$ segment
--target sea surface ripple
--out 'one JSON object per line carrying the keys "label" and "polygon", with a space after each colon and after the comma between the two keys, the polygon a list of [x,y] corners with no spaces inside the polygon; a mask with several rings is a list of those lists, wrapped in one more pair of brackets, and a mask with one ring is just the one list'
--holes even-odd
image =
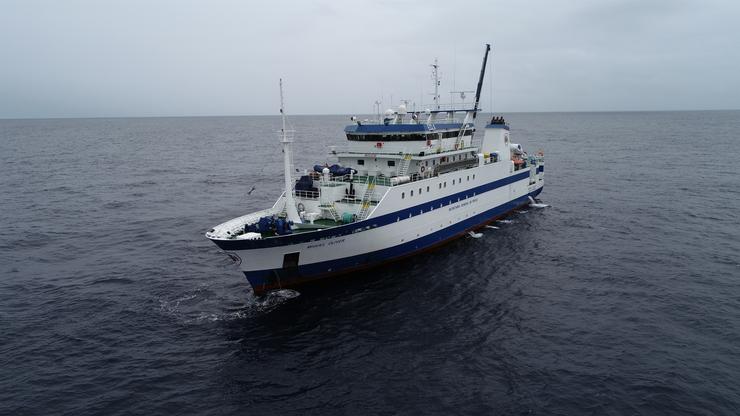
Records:
{"label": "sea surface ripple", "polygon": [[[541,197],[550,208],[521,210],[476,238],[463,238],[402,263],[305,288],[255,297],[234,264],[202,235],[208,228],[230,218],[272,205],[281,188],[282,156],[276,139],[279,117],[167,118],[58,120],[0,120],[0,414],[205,414],[345,414],[740,415],[740,134],[740,111],[709,112],[559,113],[508,114],[513,139],[531,151],[546,151],[546,185]],[[346,116],[292,116],[297,132],[295,163],[302,168],[326,161],[328,145],[341,145]]]}

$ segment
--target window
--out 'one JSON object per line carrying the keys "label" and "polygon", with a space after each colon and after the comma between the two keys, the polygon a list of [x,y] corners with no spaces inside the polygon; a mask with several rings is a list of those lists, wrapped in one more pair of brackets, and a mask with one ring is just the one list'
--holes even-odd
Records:
{"label": "window", "polygon": [[444,187],[445,189],[446,187],[446,180],[443,185]]}
{"label": "window", "polygon": [[430,187],[428,185],[426,191],[429,192],[430,191]]}
{"label": "window", "polygon": [[404,193],[403,191],[401,196],[403,200],[405,197],[405,192]]}
{"label": "window", "polygon": [[475,180],[475,174],[473,174],[473,180]]}
{"label": "window", "polygon": [[422,188],[419,188],[419,194],[420,196],[422,192]]}
{"label": "window", "polygon": [[452,180],[452,185],[455,185],[455,179]]}
{"label": "window", "polygon": [[358,160],[357,159],[357,164],[360,165],[364,165],[364,160],[362,159]]}
{"label": "window", "polygon": [[468,174],[467,179],[468,182],[470,180],[470,176]]}
{"label": "window", "polygon": [[433,166],[436,165],[436,159],[432,160],[433,164]]}
{"label": "window", "polygon": [[410,196],[413,197],[414,193],[412,189],[410,192]]}
{"label": "window", "polygon": [[425,161],[425,166],[430,166],[428,165],[428,161],[429,160]]}
{"label": "window", "polygon": [[440,190],[441,188],[442,190],[442,183],[440,183],[438,185]]}
{"label": "window", "polygon": [[393,167],[395,166],[395,162],[394,160],[391,160],[387,161],[387,163],[389,167]]}

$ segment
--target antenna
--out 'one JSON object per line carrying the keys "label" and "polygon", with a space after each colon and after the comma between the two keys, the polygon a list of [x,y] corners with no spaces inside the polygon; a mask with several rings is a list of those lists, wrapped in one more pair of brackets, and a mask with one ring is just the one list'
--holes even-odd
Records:
{"label": "antenna", "polygon": [[450,91],[452,106],[454,109],[454,98],[455,94],[459,94],[462,103],[464,103],[464,101],[466,97],[466,93],[473,93],[476,91],[467,90],[463,90],[461,91]]}
{"label": "antenna", "polygon": [[439,75],[438,71],[439,67],[437,58],[434,59],[434,64],[431,65],[432,69],[432,78],[434,82],[434,96],[433,100],[436,108],[434,109],[439,110],[440,108],[440,99],[438,90],[440,85]]}
{"label": "antenna", "polygon": [[283,138],[283,142],[287,142],[286,129],[286,117],[284,109],[284,104],[283,87],[282,78],[279,79],[280,91],[280,110],[282,121],[282,130],[281,130]]}

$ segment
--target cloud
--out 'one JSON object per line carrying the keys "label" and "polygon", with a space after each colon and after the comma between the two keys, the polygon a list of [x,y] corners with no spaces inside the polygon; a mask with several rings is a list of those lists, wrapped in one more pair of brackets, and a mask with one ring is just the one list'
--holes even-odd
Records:
{"label": "cloud", "polygon": [[419,103],[430,101],[432,88],[428,67],[436,56],[440,60],[445,99],[449,90],[474,89],[485,42],[493,42],[492,70],[496,109],[502,111],[541,111],[740,108],[740,58],[735,50],[740,37],[735,21],[740,5],[733,2],[677,0],[626,0],[550,2],[545,0],[434,2],[410,0],[394,1],[301,2],[297,1],[257,2],[229,1],[96,1],[6,0],[0,20],[0,117],[49,117],[274,114],[278,106],[277,79],[285,78],[288,110],[293,113],[371,113],[375,99],[383,98],[385,107],[403,98]]}

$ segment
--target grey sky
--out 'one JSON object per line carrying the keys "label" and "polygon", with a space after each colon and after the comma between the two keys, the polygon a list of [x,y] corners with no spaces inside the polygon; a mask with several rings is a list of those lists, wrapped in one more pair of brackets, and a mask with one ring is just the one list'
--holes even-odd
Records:
{"label": "grey sky", "polygon": [[[455,89],[474,89],[484,43],[493,43],[494,108],[499,111],[563,111],[715,109],[740,108],[740,1],[645,0],[491,1],[310,1],[143,0],[0,0],[0,118],[274,114],[278,106],[278,77],[285,78],[287,107],[290,114],[371,113],[374,101],[383,95],[384,107],[403,98],[429,103],[432,87],[428,66],[437,56],[442,67],[443,93]],[[488,111],[490,100],[487,80],[482,106]]]}

